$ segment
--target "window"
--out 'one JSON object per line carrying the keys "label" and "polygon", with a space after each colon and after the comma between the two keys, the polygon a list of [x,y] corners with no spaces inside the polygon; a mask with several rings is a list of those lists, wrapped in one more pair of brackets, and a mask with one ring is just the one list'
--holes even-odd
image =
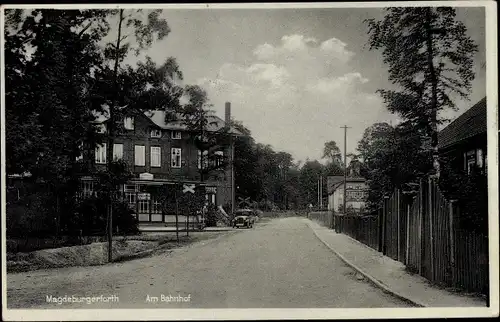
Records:
{"label": "window", "polygon": [[150,134],[152,138],[161,138],[162,134],[161,130],[156,129],[152,129],[151,132],[151,134]]}
{"label": "window", "polygon": [[151,166],[154,167],[161,167],[161,148],[159,147],[151,147]]}
{"label": "window", "polygon": [[135,145],[135,165],[138,166],[145,166],[145,146],[141,145]]}
{"label": "window", "polygon": [[98,124],[97,123],[96,128],[97,133],[101,133],[102,134],[106,132],[106,125],[104,124]]}
{"label": "window", "polygon": [[216,157],[215,160],[215,165],[218,166],[222,165],[224,158],[223,160],[224,155],[223,151],[217,151],[214,153]]}
{"label": "window", "polygon": [[83,197],[86,198],[92,196],[94,192],[94,182],[92,181],[83,181],[82,183],[82,187]]}
{"label": "window", "polygon": [[138,212],[142,214],[149,214],[150,206],[150,200],[139,200],[138,203]]}
{"label": "window", "polygon": [[161,202],[158,200],[154,199],[153,202],[153,206],[152,213],[161,214],[162,212],[161,206]]}
{"label": "window", "polygon": [[106,143],[102,143],[104,144],[98,145],[96,146],[95,151],[95,163],[98,164],[106,164]]}
{"label": "window", "polygon": [[76,161],[79,161],[83,159],[83,143],[80,142],[78,146],[79,147],[78,150],[79,155],[76,157]]}
{"label": "window", "polygon": [[180,168],[181,166],[181,154],[182,152],[180,148],[172,148],[171,151],[171,167],[174,168]]}
{"label": "window", "polygon": [[134,185],[125,185],[124,189],[125,193],[126,202],[128,203],[129,207],[135,211],[136,207],[136,195],[137,187]]}
{"label": "window", "polygon": [[466,158],[465,161],[467,174],[471,174],[476,164],[476,150],[470,150],[465,154]]}
{"label": "window", "polygon": [[135,210],[136,208],[136,192],[125,192],[126,200],[126,201],[131,209]]}
{"label": "window", "polygon": [[134,118],[132,117],[125,117],[124,120],[124,128],[128,130],[134,130]]}
{"label": "window", "polygon": [[180,131],[172,131],[171,136],[172,139],[180,139],[182,138],[181,133]]}
{"label": "window", "polygon": [[114,144],[113,149],[113,160],[118,160],[123,159],[123,144]]}
{"label": "window", "polygon": [[205,170],[208,166],[208,151],[203,151],[203,156],[202,158],[202,154],[201,150],[198,150],[198,169],[201,169],[202,167],[202,161],[203,163],[203,167]]}
{"label": "window", "polygon": [[483,153],[482,149],[477,149],[476,152],[477,166],[481,168],[483,168]]}

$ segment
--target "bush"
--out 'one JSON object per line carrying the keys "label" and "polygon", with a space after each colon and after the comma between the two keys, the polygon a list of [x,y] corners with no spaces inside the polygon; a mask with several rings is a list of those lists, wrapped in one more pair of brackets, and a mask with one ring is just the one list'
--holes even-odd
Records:
{"label": "bush", "polygon": [[[96,197],[82,199],[77,205],[76,210],[69,226],[69,232],[72,234],[76,234],[80,233],[85,236],[90,235],[101,235],[106,233],[107,223],[107,202],[105,199]],[[135,217],[135,212],[129,207],[127,203],[120,201],[115,201],[113,209],[113,229],[114,231],[124,235],[139,234],[138,221]]]}
{"label": "bush", "polygon": [[39,192],[28,195],[17,201],[8,203],[6,207],[6,213],[7,235],[10,237],[43,237],[53,235],[55,231],[55,221],[48,208],[46,202],[49,193]]}
{"label": "bush", "polygon": [[207,205],[207,209],[205,217],[205,225],[208,227],[215,227],[217,224],[217,212],[218,210],[216,206],[212,204]]}

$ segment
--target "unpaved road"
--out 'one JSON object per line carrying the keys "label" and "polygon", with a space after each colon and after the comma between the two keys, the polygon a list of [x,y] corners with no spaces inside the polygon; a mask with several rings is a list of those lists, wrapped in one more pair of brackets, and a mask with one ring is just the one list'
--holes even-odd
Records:
{"label": "unpaved road", "polygon": [[[77,267],[12,274],[8,274],[8,308],[44,308],[48,309],[83,308],[278,308],[359,308],[408,307],[406,303],[394,298],[363,280],[358,280],[353,270],[348,267],[317,239],[312,231],[301,218],[285,218],[257,224],[254,228],[225,236],[215,240],[196,243],[188,247],[176,250],[171,253],[120,263],[95,267]],[[47,302],[47,296],[59,297],[64,295],[81,297],[88,296],[117,296],[120,301],[88,304],[84,302],[55,304]],[[184,302],[162,301],[162,295],[189,297],[189,301]]]}

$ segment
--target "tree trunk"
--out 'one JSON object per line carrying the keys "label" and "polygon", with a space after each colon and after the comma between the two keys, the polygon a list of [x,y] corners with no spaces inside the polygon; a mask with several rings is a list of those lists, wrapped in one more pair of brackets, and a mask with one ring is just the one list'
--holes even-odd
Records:
{"label": "tree trunk", "polygon": [[427,59],[431,84],[431,113],[430,118],[431,140],[432,153],[434,173],[435,177],[439,179],[440,172],[440,168],[438,146],[437,116],[438,103],[437,98],[437,89],[438,81],[433,61],[434,55],[432,27],[432,8],[426,8],[425,26],[426,32]]}
{"label": "tree trunk", "polygon": [[[109,116],[107,128],[108,134],[106,160],[108,174],[111,172],[111,163],[113,159],[114,131],[115,122],[114,117],[114,109],[118,99],[118,78],[119,52],[121,40],[121,30],[122,26],[124,9],[120,9],[119,14],[118,34],[117,38],[113,77],[113,85],[114,87],[112,104],[109,107]],[[112,263],[112,246],[113,224],[112,220],[113,212],[113,194],[116,187],[108,186],[109,202],[107,214],[108,242],[108,261]]]}

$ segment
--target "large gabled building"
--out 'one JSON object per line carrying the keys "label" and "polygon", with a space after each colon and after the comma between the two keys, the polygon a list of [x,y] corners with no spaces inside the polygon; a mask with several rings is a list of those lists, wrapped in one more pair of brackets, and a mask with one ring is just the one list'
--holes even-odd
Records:
{"label": "large gabled building", "polygon": [[[114,138],[113,155],[114,159],[123,159],[133,174],[133,178],[121,188],[126,200],[131,208],[135,210],[139,222],[171,222],[170,214],[163,211],[159,201],[150,191],[161,186],[168,189],[184,185],[204,186],[207,201],[218,206],[232,204],[234,197],[234,172],[231,167],[232,145],[227,146],[214,153],[217,155],[229,157],[229,166],[222,166],[206,179],[201,181],[200,169],[202,160],[200,152],[191,139],[192,134],[187,128],[183,121],[165,122],[165,111],[157,110],[153,111],[135,111],[122,119],[124,130]],[[96,170],[104,170],[107,164],[106,155],[106,143],[104,142],[92,150],[87,151],[82,157],[90,168]],[[225,127],[231,118],[230,103],[226,103],[225,116],[225,121],[214,114],[208,114],[208,131],[218,131]],[[84,196],[94,193],[95,178],[85,175],[82,179],[82,192]],[[102,133],[106,131],[107,117],[100,115],[95,119]],[[229,133],[233,136],[243,135],[236,128],[230,128]],[[216,157],[212,162],[218,162]]]}

